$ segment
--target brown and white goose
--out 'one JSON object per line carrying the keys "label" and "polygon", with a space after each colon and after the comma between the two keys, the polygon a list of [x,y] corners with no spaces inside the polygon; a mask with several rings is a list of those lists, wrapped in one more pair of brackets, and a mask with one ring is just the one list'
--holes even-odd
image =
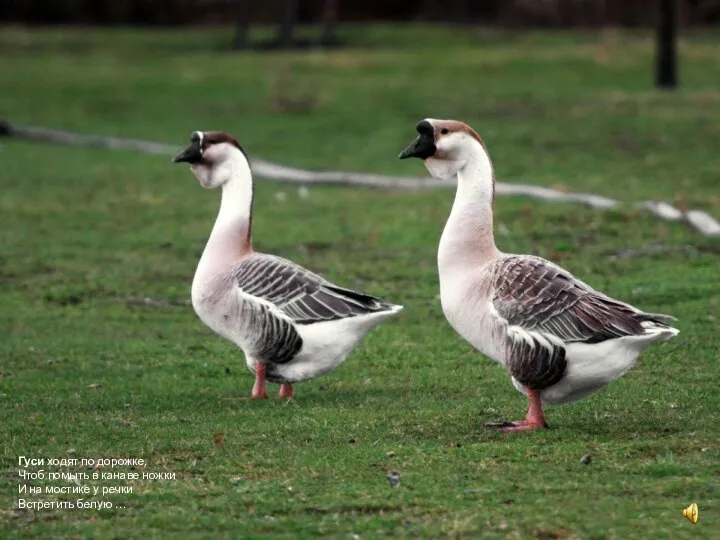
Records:
{"label": "brown and white goose", "polygon": [[325,375],[341,364],[367,333],[385,319],[399,312],[403,306],[387,303],[377,298],[334,285],[322,277],[286,259],[253,251],[251,240],[253,180],[247,156],[237,140],[223,132],[198,132],[192,134],[189,146],[178,154],[173,161],[188,163],[202,186],[207,189],[222,187],[220,210],[196,271],[192,285],[192,304],[199,318],[216,333],[238,345],[244,352],[248,369],[256,376],[251,396],[255,398],[266,398],[266,380],[281,384],[280,397],[292,397],[292,383]]}
{"label": "brown and white goose", "polygon": [[482,353],[504,366],[510,373],[514,386],[530,399],[529,409],[525,421],[490,425],[509,431],[547,427],[541,403],[560,404],[579,400],[599,390],[634,366],[640,352],[651,344],[673,338],[679,331],[668,324],[676,319],[667,315],[648,313],[602,294],[553,263],[536,256],[504,254],[495,245],[493,229],[494,172],[485,144],[474,130],[460,121],[425,119],[417,124],[418,137],[399,155],[401,159],[413,157],[422,159],[433,177],[457,181],[456,197],[439,243],[438,262],[442,308],[449,323],[459,334]]}

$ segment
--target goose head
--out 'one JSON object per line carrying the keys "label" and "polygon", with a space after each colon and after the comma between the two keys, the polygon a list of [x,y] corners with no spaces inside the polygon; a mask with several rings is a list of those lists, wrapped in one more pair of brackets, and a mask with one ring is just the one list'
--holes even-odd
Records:
{"label": "goose head", "polygon": [[404,159],[413,157],[423,159],[426,167],[432,176],[439,179],[451,179],[470,162],[480,159],[489,160],[484,144],[479,136],[473,129],[463,122],[452,120],[441,120],[428,118],[421,121],[415,126],[419,136],[400,153],[399,158]]}
{"label": "goose head", "polygon": [[192,171],[200,183],[204,188],[211,189],[225,185],[234,176],[240,174],[250,175],[250,167],[247,155],[236,139],[227,133],[218,131],[210,131],[204,132],[196,131],[191,134],[190,144],[173,158],[174,163],[189,163]]}

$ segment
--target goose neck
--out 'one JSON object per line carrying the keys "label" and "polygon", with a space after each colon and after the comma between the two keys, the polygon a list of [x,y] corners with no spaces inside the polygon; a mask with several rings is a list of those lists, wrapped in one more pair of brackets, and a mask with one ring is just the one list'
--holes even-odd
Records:
{"label": "goose neck", "polygon": [[486,264],[501,254],[495,246],[493,225],[494,176],[489,158],[481,156],[469,160],[457,175],[457,189],[452,209],[441,238],[438,256],[441,269],[451,266],[466,267],[469,263],[474,266]]}
{"label": "goose neck", "polygon": [[249,167],[244,160],[238,160],[231,168],[232,172],[222,187],[220,208],[202,257],[198,269],[215,269],[220,268],[241,258],[252,250],[251,235],[252,224],[253,182]]}

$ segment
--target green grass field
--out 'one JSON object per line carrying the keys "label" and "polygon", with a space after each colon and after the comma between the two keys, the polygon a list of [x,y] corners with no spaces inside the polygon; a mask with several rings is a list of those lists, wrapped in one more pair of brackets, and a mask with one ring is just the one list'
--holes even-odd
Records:
{"label": "green grass field", "polygon": [[[548,408],[549,431],[502,435],[484,429],[483,422],[520,418],[527,405],[501,368],[475,352],[445,323],[438,297],[435,249],[453,198],[452,191],[394,192],[314,187],[304,199],[293,186],[257,181],[254,226],[255,248],[294,259],[338,282],[406,305],[402,315],[381,325],[337,372],[297,386],[296,400],[250,401],[251,377],[238,350],[206,329],[189,307],[189,285],[216,213],[220,193],[203,191],[186,167],[172,166],[168,158],[128,152],[66,147],[0,139],[0,329],[0,426],[3,484],[0,512],[4,538],[270,538],[484,537],[491,538],[720,538],[720,340],[720,242],[627,207],[609,212],[519,198],[501,198],[496,202],[498,243],[503,251],[540,254],[565,266],[590,284],[647,310],[675,314],[681,333],[675,340],[648,350],[635,369],[601,393],[579,404]],[[466,120],[486,139],[499,179],[598,193],[630,202],[657,198],[720,215],[720,38],[701,33],[683,38],[680,48],[682,89],[672,94],[652,90],[652,39],[637,33],[542,34],[379,26],[344,30],[349,47],[328,53],[233,54],[222,49],[230,30],[176,31],[0,30],[0,115],[20,124],[185,144],[192,130],[226,130],[236,135],[250,154],[292,166],[425,176],[419,161],[396,159],[422,117]],[[79,480],[79,485],[132,487],[132,494],[88,495],[18,494],[18,456],[69,459],[143,458],[148,464],[135,472],[175,473],[175,480]],[[17,500],[105,500],[113,509],[20,509]],[[701,508],[696,526],[682,518],[682,509],[695,500]],[[393,469],[402,475],[401,487],[391,490],[385,475]],[[78,485],[45,479],[26,483],[34,487]],[[84,467],[51,467],[45,471],[98,472]]]}

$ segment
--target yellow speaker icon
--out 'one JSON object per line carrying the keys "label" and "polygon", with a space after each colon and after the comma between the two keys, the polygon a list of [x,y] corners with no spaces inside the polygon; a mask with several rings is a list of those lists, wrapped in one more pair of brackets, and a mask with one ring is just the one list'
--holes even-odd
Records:
{"label": "yellow speaker icon", "polygon": [[699,512],[698,507],[696,503],[693,503],[683,510],[683,516],[685,517],[694,524],[698,522]]}

